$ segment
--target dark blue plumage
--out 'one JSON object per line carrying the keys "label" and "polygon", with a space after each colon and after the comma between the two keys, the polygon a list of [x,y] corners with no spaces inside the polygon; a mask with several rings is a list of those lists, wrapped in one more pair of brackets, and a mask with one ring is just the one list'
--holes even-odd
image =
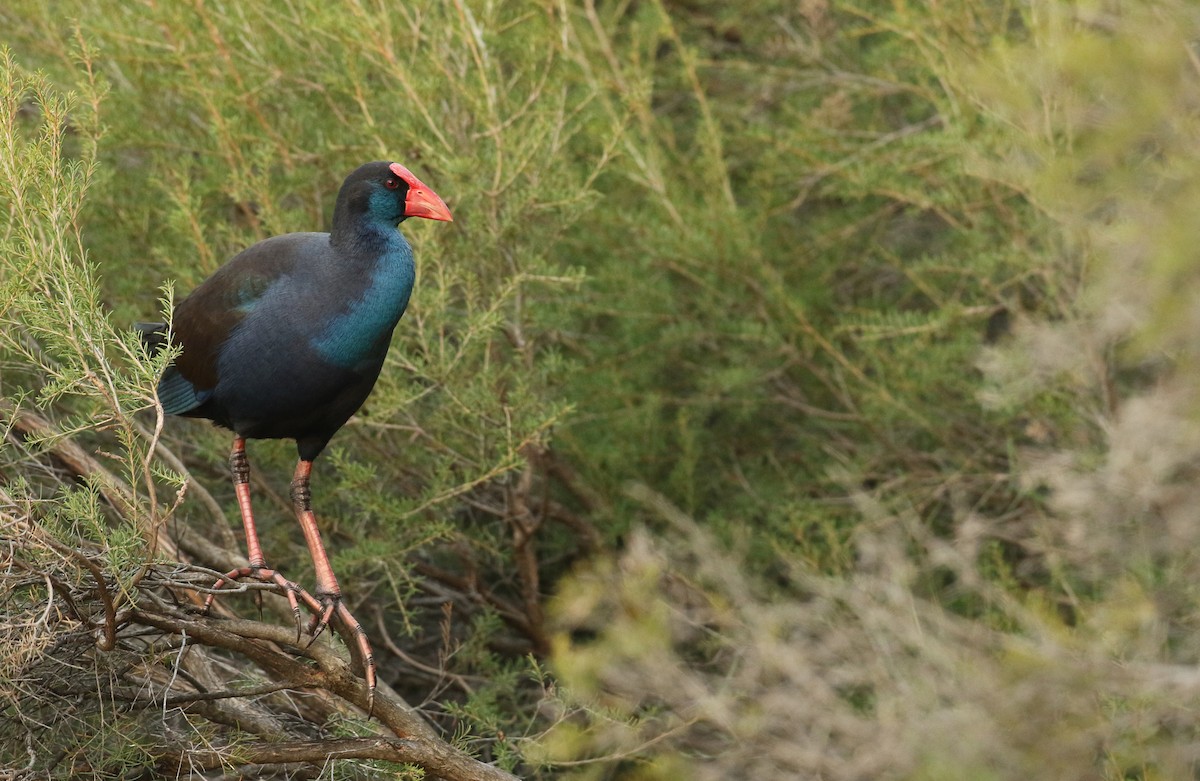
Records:
{"label": "dark blue plumage", "polygon": [[[297,233],[266,239],[236,256],[176,306],[172,338],[183,347],[183,355],[162,377],[158,391],[166,413],[211,419],[247,438],[293,438],[304,460],[316,458],[332,436],[363,403],[377,379],[395,327],[407,305],[415,277],[411,247],[395,226],[409,215],[449,220],[449,210],[418,180],[402,181],[387,163],[371,163],[350,174],[339,195],[331,233]],[[387,181],[401,181],[401,186],[389,190]],[[415,207],[407,206],[416,191]]]}
{"label": "dark blue plumage", "polygon": [[[296,438],[301,458],[313,460],[332,436],[361,405],[378,377],[394,328],[407,306],[415,275],[411,248],[393,225],[387,227],[393,237],[342,252],[326,233],[291,234],[266,240],[241,253],[176,308],[175,332],[187,352],[191,329],[213,325],[226,327],[226,335],[211,358],[215,363],[215,382],[206,382],[205,374],[189,380],[183,360],[166,372],[159,388],[162,396],[172,395],[169,413],[208,418],[248,438]],[[221,322],[212,323],[212,313],[222,313]],[[259,274],[269,270],[269,281]]]}
{"label": "dark blue plumage", "polygon": [[[451,221],[445,202],[397,162],[368,163],[349,175],[338,194],[331,233],[294,233],[267,239],[239,253],[176,306],[169,334],[164,323],[138,325],[152,350],[171,340],[183,350],[160,380],[157,393],[166,413],[208,419],[235,432],[231,464],[246,533],[251,566],[228,573],[227,578],[252,576],[284,586],[298,615],[297,594],[316,611],[315,630],[318,634],[335,612],[355,631],[366,659],[368,682],[374,688],[374,670],[364,632],[340,601],[340,593],[311,511],[308,484],[312,463],[335,433],[364,402],[378,378],[394,330],[409,301],[415,277],[412,249],[396,226],[409,216]],[[248,438],[295,438],[300,459],[293,481],[293,501],[317,570],[316,599],[266,566],[251,514],[244,440]]]}

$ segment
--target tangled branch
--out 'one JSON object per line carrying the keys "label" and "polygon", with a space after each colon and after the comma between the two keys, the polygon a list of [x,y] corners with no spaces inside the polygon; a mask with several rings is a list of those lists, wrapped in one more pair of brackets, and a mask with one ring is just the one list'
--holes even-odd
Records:
{"label": "tangled branch", "polygon": [[[157,548],[180,561],[141,565],[135,577],[121,580],[99,547],[56,540],[35,516],[35,508],[0,494],[0,540],[9,556],[0,578],[0,598],[11,615],[27,617],[5,628],[4,645],[12,650],[0,659],[0,733],[28,736],[29,743],[0,742],[0,764],[9,766],[18,755],[27,755],[28,772],[81,774],[92,770],[87,749],[93,719],[124,718],[160,770],[171,773],[266,765],[322,767],[331,760],[383,761],[416,765],[432,777],[465,781],[514,779],[512,775],[475,758],[444,740],[419,711],[384,684],[375,695],[371,720],[367,719],[368,694],[344,648],[328,635],[313,642],[297,637],[293,625],[201,614],[198,596],[215,582],[216,570],[190,562],[195,559],[221,569],[233,565],[236,555],[183,528],[172,539],[160,524]],[[54,438],[52,424],[34,412],[11,410],[14,432],[43,441],[50,455],[82,480],[97,487],[121,523],[138,523],[128,486],[70,439]],[[290,617],[285,599],[258,584],[239,584],[241,590],[256,589],[272,612]],[[235,738],[222,743],[202,734],[204,723],[236,726]],[[347,737],[336,725],[352,722],[359,737]]]}

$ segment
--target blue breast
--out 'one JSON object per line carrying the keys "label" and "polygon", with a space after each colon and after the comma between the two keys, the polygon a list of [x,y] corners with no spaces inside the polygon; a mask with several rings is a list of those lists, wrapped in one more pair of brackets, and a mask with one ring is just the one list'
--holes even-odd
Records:
{"label": "blue breast", "polygon": [[393,228],[383,237],[384,245],[370,273],[370,279],[361,296],[349,302],[348,307],[332,319],[310,343],[314,350],[326,360],[337,366],[352,368],[368,359],[381,359],[386,352],[391,333],[405,310],[415,281],[415,269],[411,247],[399,232]]}

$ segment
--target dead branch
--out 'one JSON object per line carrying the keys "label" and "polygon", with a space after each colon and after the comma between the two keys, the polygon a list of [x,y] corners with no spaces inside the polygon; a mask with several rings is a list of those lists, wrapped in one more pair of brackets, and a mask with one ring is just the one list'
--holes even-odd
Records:
{"label": "dead branch", "polygon": [[[229,650],[252,660],[276,680],[296,689],[320,688],[361,709],[363,715],[367,706],[367,689],[362,680],[351,672],[347,663],[329,642],[318,641],[310,645],[296,644],[292,628],[241,619],[197,618],[138,609],[133,612],[132,621],[183,637],[208,647]],[[275,753],[280,744],[238,746],[236,760],[244,764],[262,764],[276,761],[299,762],[331,759],[383,759],[418,764],[435,776],[458,781],[513,781],[514,776],[479,761],[443,741],[417,711],[382,685],[375,695],[373,714],[396,738],[367,738],[355,740],[309,741],[295,744],[295,752]],[[223,752],[215,752],[200,765],[213,768],[205,762],[228,763],[231,758]],[[195,754],[190,754],[187,760],[195,766]],[[328,743],[328,751],[319,748]]]}
{"label": "dead branch", "polygon": [[[261,745],[241,746],[231,752],[205,751],[181,753],[171,758],[164,757],[163,770],[207,770],[234,765],[291,765],[307,763],[321,764],[330,760],[345,759],[381,760],[402,763],[422,764],[428,755],[416,741],[376,737],[278,743]],[[482,775],[445,775],[446,778],[463,779],[514,778],[505,774],[500,776]]]}
{"label": "dead branch", "polygon": [[[75,584],[54,576],[9,579],[9,589],[25,589],[49,582],[47,593],[30,601],[46,638],[54,631],[47,619],[57,615],[77,628],[65,633],[61,624],[57,641],[28,662],[20,686],[7,693],[22,704],[5,714],[6,723],[20,730],[38,729],[60,707],[56,701],[67,696],[87,710],[89,698],[121,703],[121,709],[178,712],[237,728],[242,736],[235,746],[202,744],[182,749],[175,741],[156,747],[160,767],[195,769],[269,764],[323,764],[330,759],[384,760],[416,764],[433,777],[457,781],[512,781],[515,777],[448,744],[416,710],[382,681],[374,697],[373,722],[366,719],[367,689],[353,669],[345,651],[327,635],[314,642],[298,638],[294,625],[198,615],[195,604],[196,592],[212,586],[213,573],[195,565],[146,565],[132,585],[133,593],[115,597],[113,576],[100,553],[21,531],[35,526],[25,512],[9,516],[14,568],[34,575],[45,567],[23,559],[35,548],[55,552],[64,567],[73,562],[91,577]],[[138,524],[142,516],[128,485],[72,439],[59,436],[52,423],[38,414],[5,406],[18,432],[44,442],[46,452],[96,488],[123,522]],[[224,571],[241,558],[181,524],[156,528],[157,551],[182,561],[196,559]],[[350,739],[325,734],[324,723],[357,720],[360,729],[378,729],[379,735]],[[285,599],[262,590],[272,610],[287,620],[292,616]],[[245,662],[253,662],[265,680],[235,684],[247,672]],[[92,626],[92,640],[78,630],[78,622]]]}

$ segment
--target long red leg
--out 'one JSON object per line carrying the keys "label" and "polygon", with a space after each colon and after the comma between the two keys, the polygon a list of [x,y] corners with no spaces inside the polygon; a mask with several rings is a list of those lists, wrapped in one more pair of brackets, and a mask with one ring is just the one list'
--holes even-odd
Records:
{"label": "long red leg", "polygon": [[[313,610],[319,612],[325,607],[297,584],[285,578],[277,571],[267,567],[257,532],[252,511],[249,482],[250,469],[245,450],[245,440],[241,437],[235,437],[230,456],[230,468],[245,532],[249,566],[236,569],[227,573],[214,584],[214,589],[225,583],[234,583],[238,577],[252,577],[261,581],[275,583],[284,589],[295,618],[298,641],[301,629],[299,597]],[[209,609],[216,595],[211,593],[205,600],[204,609]]]}
{"label": "long red leg", "polygon": [[317,582],[316,598],[324,606],[319,615],[315,615],[309,629],[315,639],[325,629],[335,612],[352,633],[363,659],[364,672],[368,689],[368,713],[370,713],[376,684],[376,671],[370,642],[361,624],[342,603],[341,592],[322,540],[311,505],[310,478],[313,462],[301,459],[296,468],[291,486],[291,494],[295,511],[312,558]]}

